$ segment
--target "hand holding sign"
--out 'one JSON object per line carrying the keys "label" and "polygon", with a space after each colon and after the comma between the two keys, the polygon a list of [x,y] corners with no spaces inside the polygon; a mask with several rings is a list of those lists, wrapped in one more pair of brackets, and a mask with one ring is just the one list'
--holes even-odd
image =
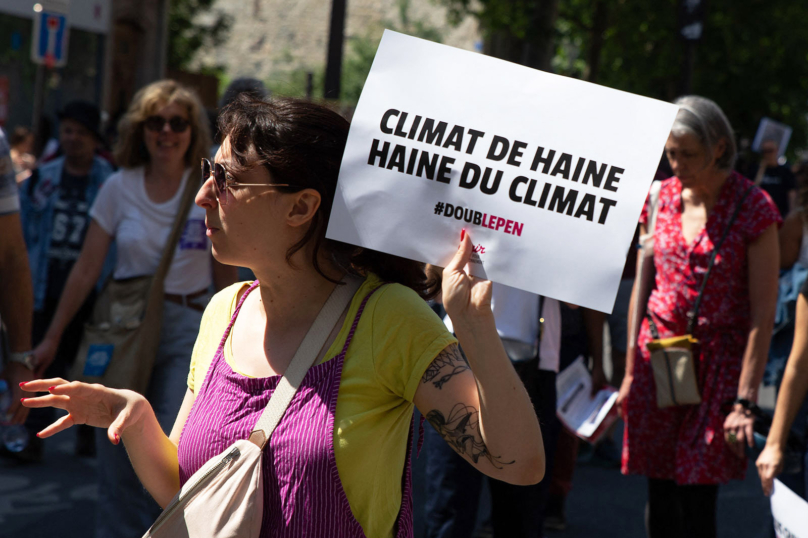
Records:
{"label": "hand holding sign", "polygon": [[491,282],[469,275],[466,270],[472,255],[474,247],[469,234],[463,230],[459,247],[453,259],[443,270],[442,293],[443,305],[454,324],[460,323],[469,317],[492,317],[492,312],[491,304],[492,292]]}

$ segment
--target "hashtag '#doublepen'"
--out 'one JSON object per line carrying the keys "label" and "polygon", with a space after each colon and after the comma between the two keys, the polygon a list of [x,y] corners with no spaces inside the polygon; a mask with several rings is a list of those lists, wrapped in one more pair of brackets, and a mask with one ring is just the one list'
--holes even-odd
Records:
{"label": "hashtag '#doublepen'", "polygon": [[437,215],[441,215],[443,213],[444,209],[444,203],[440,202],[438,202],[435,207],[433,212]]}

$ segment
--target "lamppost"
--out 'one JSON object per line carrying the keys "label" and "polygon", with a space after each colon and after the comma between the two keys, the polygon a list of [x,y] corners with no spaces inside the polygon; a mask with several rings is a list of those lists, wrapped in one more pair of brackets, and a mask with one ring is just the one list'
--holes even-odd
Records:
{"label": "lamppost", "polygon": [[695,60],[695,54],[696,42],[701,39],[703,32],[705,6],[706,0],[680,0],[679,7],[679,13],[678,34],[684,40],[685,46],[685,51],[681,87],[681,94],[690,94],[692,91],[692,82]]}
{"label": "lamppost", "polygon": [[339,99],[341,88],[341,71],[344,43],[344,31],[346,8],[347,0],[332,0],[327,60],[324,84],[324,97],[328,99]]}

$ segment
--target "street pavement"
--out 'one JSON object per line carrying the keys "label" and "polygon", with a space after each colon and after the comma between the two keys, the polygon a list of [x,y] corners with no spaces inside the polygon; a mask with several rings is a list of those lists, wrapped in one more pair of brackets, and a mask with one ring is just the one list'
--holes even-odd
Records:
{"label": "street pavement", "polygon": [[[69,430],[47,441],[45,459],[40,465],[22,465],[0,458],[0,538],[83,538],[91,536],[98,492],[95,480],[97,465],[93,458],[78,458],[73,455],[75,434]],[[643,525],[646,481],[640,477],[623,477],[616,468],[606,468],[588,464],[579,464],[575,470],[574,486],[567,505],[568,529],[564,532],[548,533],[548,538],[644,538]],[[751,463],[746,480],[729,484],[720,490],[718,512],[719,538],[768,538],[767,529],[769,514],[768,502],[761,493],[756,473]],[[414,482],[416,537],[423,536],[424,475],[425,457],[414,461]],[[484,491],[478,520],[484,521],[489,505]]]}

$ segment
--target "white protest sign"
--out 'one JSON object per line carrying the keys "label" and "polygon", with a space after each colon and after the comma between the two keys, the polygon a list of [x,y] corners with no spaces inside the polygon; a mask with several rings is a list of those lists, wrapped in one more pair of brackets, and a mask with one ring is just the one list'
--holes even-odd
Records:
{"label": "white protest sign", "polygon": [[636,224],[678,108],[666,103],[535,70],[493,58],[385,30],[353,118],[327,234],[329,238],[444,267],[455,253],[463,227],[469,232],[476,249],[470,267],[472,273],[500,283],[610,313]]}
{"label": "white protest sign", "polygon": [[780,481],[775,478],[773,492],[771,498],[771,509],[777,538],[808,538],[808,503],[788,488]]}
{"label": "white protest sign", "polygon": [[760,122],[758,129],[752,143],[751,149],[756,152],[760,152],[760,147],[763,141],[768,140],[773,140],[777,142],[779,151],[778,157],[784,155],[793,131],[791,127],[782,123],[763,117]]}

